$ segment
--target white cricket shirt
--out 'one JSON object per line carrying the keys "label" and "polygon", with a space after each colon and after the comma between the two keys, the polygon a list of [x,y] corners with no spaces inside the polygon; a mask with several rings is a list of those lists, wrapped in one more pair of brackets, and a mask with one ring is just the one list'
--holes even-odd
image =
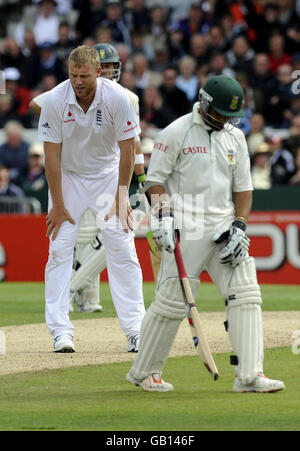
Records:
{"label": "white cricket shirt", "polygon": [[[169,196],[175,193],[180,195],[174,204],[175,212],[184,210],[192,215],[198,209],[197,213],[204,213],[205,224],[214,223],[234,214],[234,205],[232,201],[232,192],[239,192],[253,190],[250,169],[250,161],[245,137],[242,131],[229,125],[225,126],[226,130],[209,132],[209,128],[205,125],[198,111],[200,103],[196,103],[193,108],[193,112],[176,120],[163,130],[159,135],[154,146],[147,174],[147,182],[160,184],[164,185]],[[203,202],[195,203],[195,199],[198,194],[202,195]]]}
{"label": "white cricket shirt", "polygon": [[38,133],[39,139],[45,142],[62,143],[61,164],[63,169],[73,172],[89,179],[103,177],[119,168],[120,149],[117,142],[132,138],[141,132],[135,112],[124,88],[110,80],[99,77],[97,81],[97,90],[93,101],[86,114],[77,102],[75,93],[69,80],[63,82],[47,93],[43,100],[43,106],[39,122]]}

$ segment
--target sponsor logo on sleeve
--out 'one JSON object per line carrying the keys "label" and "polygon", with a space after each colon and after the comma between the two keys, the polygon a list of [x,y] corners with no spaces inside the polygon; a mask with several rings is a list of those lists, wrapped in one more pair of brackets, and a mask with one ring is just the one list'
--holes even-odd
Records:
{"label": "sponsor logo on sleeve", "polygon": [[126,124],[128,126],[126,127],[130,127],[130,128],[126,128],[124,131],[124,133],[127,133],[132,131],[136,129],[139,126],[136,124],[132,124],[132,122],[128,120]]}
{"label": "sponsor logo on sleeve", "polygon": [[165,153],[167,153],[168,149],[168,146],[162,143],[157,143],[159,142],[155,143],[154,148],[155,149],[159,150]]}

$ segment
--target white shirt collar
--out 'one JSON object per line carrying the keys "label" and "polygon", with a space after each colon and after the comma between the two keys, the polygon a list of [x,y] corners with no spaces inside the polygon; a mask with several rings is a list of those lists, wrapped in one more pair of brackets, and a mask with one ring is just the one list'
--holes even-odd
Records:
{"label": "white shirt collar", "polygon": [[[79,107],[80,108],[79,104],[78,104],[74,90],[70,81],[69,82],[69,87],[66,94],[65,101],[67,104],[71,105],[75,105]],[[97,87],[96,91],[95,96],[89,109],[92,109],[98,106],[101,101],[101,93],[102,81],[100,77],[98,77],[97,82]]]}

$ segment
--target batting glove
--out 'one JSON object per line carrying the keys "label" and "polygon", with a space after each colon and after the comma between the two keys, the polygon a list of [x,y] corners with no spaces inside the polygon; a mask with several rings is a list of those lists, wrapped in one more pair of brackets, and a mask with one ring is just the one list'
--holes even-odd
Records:
{"label": "batting glove", "polygon": [[153,237],[155,240],[159,248],[161,249],[163,248],[170,253],[174,252],[176,240],[175,231],[176,230],[175,225],[175,220],[173,216],[168,214],[159,218],[157,226],[153,233]]}
{"label": "batting glove", "polygon": [[226,245],[220,249],[220,264],[231,264],[232,268],[236,266],[243,261],[248,254],[250,244],[250,240],[245,233],[247,226],[245,222],[237,219],[233,223],[229,230],[220,234],[216,234],[213,239],[216,244],[219,244],[225,240],[227,240]]}

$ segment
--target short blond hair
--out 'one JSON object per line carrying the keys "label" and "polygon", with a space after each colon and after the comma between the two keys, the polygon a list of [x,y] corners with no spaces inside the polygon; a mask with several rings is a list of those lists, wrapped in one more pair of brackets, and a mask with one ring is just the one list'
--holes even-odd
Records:
{"label": "short blond hair", "polygon": [[77,66],[82,66],[86,64],[90,64],[94,66],[97,71],[100,66],[100,58],[98,53],[96,49],[93,48],[86,45],[81,45],[74,49],[70,54],[68,59],[68,63],[72,63]]}

